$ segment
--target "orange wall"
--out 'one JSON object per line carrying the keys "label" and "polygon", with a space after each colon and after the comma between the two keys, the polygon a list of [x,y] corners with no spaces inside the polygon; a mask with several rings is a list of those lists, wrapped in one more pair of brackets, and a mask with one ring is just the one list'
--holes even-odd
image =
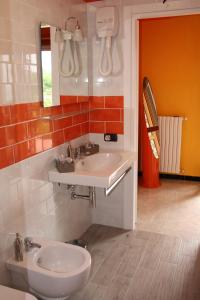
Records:
{"label": "orange wall", "polygon": [[185,116],[189,119],[183,123],[183,132],[181,162],[181,167],[186,175],[196,176],[200,176],[200,15],[194,15],[192,16],[186,16],[165,18],[142,20],[140,22],[140,84],[143,77],[147,76],[151,83],[154,93],[157,105],[158,115],[178,115]]}

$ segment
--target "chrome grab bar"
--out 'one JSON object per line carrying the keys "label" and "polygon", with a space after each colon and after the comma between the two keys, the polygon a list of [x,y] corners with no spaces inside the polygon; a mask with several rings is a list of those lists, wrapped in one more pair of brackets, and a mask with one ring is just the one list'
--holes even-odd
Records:
{"label": "chrome grab bar", "polygon": [[104,191],[104,193],[106,197],[110,195],[117,186],[127,174],[131,169],[131,167],[130,167],[114,182],[109,188],[105,188]]}

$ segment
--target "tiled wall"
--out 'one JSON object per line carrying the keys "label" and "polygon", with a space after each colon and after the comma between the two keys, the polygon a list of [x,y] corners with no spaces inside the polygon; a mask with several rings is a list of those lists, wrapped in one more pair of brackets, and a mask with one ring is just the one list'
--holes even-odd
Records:
{"label": "tiled wall", "polygon": [[110,133],[123,134],[124,132],[124,97],[122,96],[94,96],[90,97],[90,117],[89,115],[90,125],[89,132],[92,133]]}
{"label": "tiled wall", "polygon": [[1,0],[0,3],[0,89],[0,105],[5,105],[17,103],[22,103],[37,102],[41,97],[40,43],[39,26],[40,22],[45,22],[51,25],[56,25],[64,29],[66,19],[70,16],[76,16],[80,24],[84,39],[78,46],[79,50],[79,56],[81,68],[81,72],[78,77],[60,77],[60,92],[64,95],[88,95],[87,44],[86,6],[86,4],[80,0],[73,1],[69,0],[34,0]]}
{"label": "tiled wall", "polygon": [[[89,125],[88,121],[89,115],[84,113],[88,108],[88,98],[75,96],[71,97],[61,96],[61,105],[57,107],[45,108],[39,103],[41,86],[40,81],[40,74],[38,33],[39,23],[42,21],[63,27],[65,19],[70,15],[85,15],[85,10],[79,7],[80,0],[75,1],[67,0],[0,0],[0,7],[0,169],[0,284],[12,285],[4,262],[13,254],[14,232],[20,232],[23,236],[40,236],[44,238],[64,241],[79,237],[91,224],[91,210],[87,201],[77,200],[71,202],[69,194],[64,186],[57,187],[48,181],[48,170],[53,167],[55,157],[66,150],[66,144],[60,145],[65,141],[73,139],[72,144],[88,142],[87,134],[75,139],[73,138],[88,132]],[[73,95],[85,95],[79,81],[74,77],[70,82],[76,91]],[[62,91],[62,95],[68,95],[67,85],[63,79],[62,84],[67,89]],[[63,112],[68,115],[62,117]],[[84,91],[87,86],[84,82]],[[80,23],[84,25],[81,18]]]}
{"label": "tiled wall", "polygon": [[[123,54],[123,48],[122,50],[124,36],[123,29],[123,0],[104,0],[104,1],[94,2],[87,4],[88,14],[88,57],[91,58],[89,62],[89,74],[91,74],[90,82],[92,83],[90,87],[90,94],[94,96],[116,96],[124,94],[123,89]],[[117,35],[112,39],[112,53],[113,67],[112,74],[108,76],[102,76],[99,72],[99,64],[101,48],[101,39],[97,36],[95,23],[96,13],[97,8],[102,6],[115,6],[117,9],[119,20],[119,26]]]}
{"label": "tiled wall", "polygon": [[[101,94],[101,84],[97,92],[104,97],[91,97],[88,103],[88,97],[84,96],[88,90],[86,75],[83,71],[82,77],[68,80],[61,79],[61,95],[70,94],[74,96],[61,96],[61,106],[44,109],[39,101],[40,97],[40,73],[38,39],[38,23],[43,21],[63,27],[64,21],[70,15],[83,16],[79,20],[84,30],[84,18],[85,10],[78,5],[78,9],[69,7],[70,2],[74,4],[73,0],[1,0],[0,5],[0,116],[0,246],[0,284],[11,284],[5,265],[5,262],[13,252],[14,233],[19,232],[24,236],[38,236],[63,241],[78,237],[91,225],[91,210],[87,201],[78,200],[72,201],[64,186],[58,187],[48,181],[48,169],[52,168],[55,157],[67,150],[64,142],[70,140],[77,145],[88,141],[87,132],[94,132],[103,133],[108,130],[123,134],[123,97],[115,98],[106,95],[121,95],[121,89],[116,89],[111,86],[110,78],[104,82],[103,87],[109,86],[109,90],[104,89]],[[86,40],[82,47],[86,48]],[[101,78],[96,81],[97,86]],[[76,0],[76,4],[82,1]]]}
{"label": "tiled wall", "polygon": [[40,102],[24,104],[19,104],[8,106],[0,106],[0,168],[2,168],[49,149],[62,144],[89,132],[89,116],[88,109],[89,105],[88,101],[88,97],[80,96],[61,96],[61,105],[59,106],[48,108],[44,108]]}
{"label": "tiled wall", "polygon": [[49,108],[44,108],[40,102],[24,104],[19,104],[0,107],[0,168],[3,168],[34,155],[62,144],[87,133],[112,133],[123,134],[123,96],[94,97],[78,96],[61,96],[61,105]]}
{"label": "tiled wall", "polygon": [[0,3],[0,83],[0,105],[5,105],[18,103],[37,102],[41,95],[41,91],[39,55],[40,51],[39,34],[39,25],[41,21],[56,25],[63,27],[64,21],[68,16],[69,11],[68,0],[59,0],[55,1],[51,0],[33,1],[29,0],[25,1],[21,0],[1,0]]}
{"label": "tiled wall", "polygon": [[[65,241],[79,237],[91,224],[91,210],[88,201],[80,200],[71,201],[69,194],[64,186],[58,187],[49,182],[48,177],[48,169],[52,168],[55,157],[60,153],[66,152],[66,145],[62,145],[53,149],[39,154],[3,169],[0,170],[0,189],[1,193],[0,198],[0,284],[11,284],[8,272],[6,269],[5,262],[10,256],[14,254],[14,249],[13,244],[15,232],[20,232],[23,237],[28,236],[38,236],[47,239],[53,239],[61,241]],[[82,137],[75,140],[79,143],[88,141]]]}
{"label": "tiled wall", "polygon": [[[71,201],[64,187],[57,190],[48,180],[48,171],[57,155],[66,150],[66,145],[61,145],[47,151],[41,152],[88,131],[88,122],[81,114],[87,105],[82,97],[76,97],[72,100],[61,96],[62,106],[44,109],[39,101],[41,88],[40,77],[39,50],[39,23],[42,21],[63,27],[65,19],[77,9],[79,14],[85,15],[84,10],[80,10],[79,3],[82,1],[76,1],[77,8],[70,6],[71,0],[0,0],[0,7],[0,169],[0,221],[0,283],[12,285],[5,266],[5,262],[13,253],[14,232],[19,232],[24,236],[39,236],[63,241],[79,237],[91,224],[90,208],[88,201]],[[54,116],[63,113],[73,113],[70,118],[55,119]],[[77,95],[84,95],[79,88],[78,82],[76,85]],[[24,160],[20,160],[36,153],[40,154]],[[82,141],[88,141],[86,137],[78,138]],[[43,119],[48,116],[52,118]]]}

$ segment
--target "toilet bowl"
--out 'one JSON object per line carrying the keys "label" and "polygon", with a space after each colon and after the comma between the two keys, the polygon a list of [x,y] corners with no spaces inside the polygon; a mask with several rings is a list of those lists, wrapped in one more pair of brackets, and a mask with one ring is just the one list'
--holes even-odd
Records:
{"label": "toilet bowl", "polygon": [[19,300],[38,300],[32,295],[31,294],[16,290],[16,289],[9,288],[5,286],[0,285],[0,295],[1,299],[6,300],[12,300],[10,299]]}
{"label": "toilet bowl", "polygon": [[[86,249],[77,246],[54,241],[35,240],[36,243],[41,245],[41,248],[35,248],[30,251],[25,253],[23,262],[18,262],[13,259],[8,260],[6,264],[8,269],[10,270],[14,286],[21,289],[25,288],[32,293],[42,299],[47,300],[51,300],[55,299],[60,300],[65,300],[72,294],[81,289],[86,283],[89,276],[91,265],[91,257],[89,253]],[[22,287],[23,284],[27,286]]]}

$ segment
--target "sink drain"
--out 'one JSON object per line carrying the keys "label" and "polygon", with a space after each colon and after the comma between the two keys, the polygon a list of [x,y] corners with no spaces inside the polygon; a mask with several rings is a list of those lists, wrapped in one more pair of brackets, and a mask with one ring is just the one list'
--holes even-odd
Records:
{"label": "sink drain", "polygon": [[85,240],[79,239],[75,239],[73,240],[68,241],[64,242],[66,243],[82,247],[83,248],[87,249],[88,245],[88,244]]}

